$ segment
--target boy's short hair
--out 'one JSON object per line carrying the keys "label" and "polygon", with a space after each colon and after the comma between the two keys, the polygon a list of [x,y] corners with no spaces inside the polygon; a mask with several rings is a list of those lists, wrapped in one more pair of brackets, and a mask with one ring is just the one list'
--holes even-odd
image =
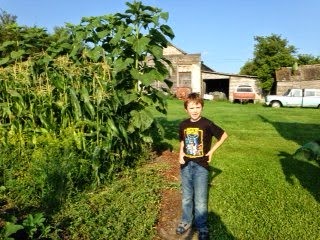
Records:
{"label": "boy's short hair", "polygon": [[193,102],[197,104],[200,103],[203,108],[204,104],[204,101],[202,97],[201,97],[199,93],[190,93],[187,97],[185,101],[184,102],[184,108],[187,109],[188,104],[191,102]]}

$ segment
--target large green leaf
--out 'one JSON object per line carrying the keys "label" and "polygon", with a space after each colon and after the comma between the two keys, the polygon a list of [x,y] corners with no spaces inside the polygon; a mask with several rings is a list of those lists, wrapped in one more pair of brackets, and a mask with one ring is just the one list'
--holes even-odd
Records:
{"label": "large green leaf", "polygon": [[163,48],[156,45],[155,46],[151,46],[150,49],[151,53],[153,54],[155,58],[159,59],[163,57]]}
{"label": "large green leaf", "polygon": [[11,58],[8,57],[6,57],[0,60],[0,65],[2,65],[6,64],[9,60]]}
{"label": "large green leaf", "polygon": [[119,136],[119,131],[115,124],[113,119],[112,118],[108,118],[107,120],[107,124],[109,129],[107,130],[114,136],[120,137]]}
{"label": "large green leaf", "polygon": [[147,50],[147,47],[150,41],[151,40],[147,37],[142,37],[140,38],[135,40],[134,45],[133,43],[133,47],[134,51],[138,54],[141,54]]}
{"label": "large green leaf", "polygon": [[90,59],[91,59],[95,62],[97,62],[99,59],[100,58],[103,56],[104,56],[104,50],[101,46],[97,46],[95,47],[91,50],[88,51],[88,55]]}
{"label": "large green leaf", "polygon": [[129,140],[128,136],[127,131],[124,127],[124,126],[120,124],[119,127],[120,133],[121,131],[122,136],[124,139],[127,144],[128,142],[128,138]]}
{"label": "large green leaf", "polygon": [[157,69],[153,68],[151,69],[146,73],[142,74],[142,77],[140,79],[142,83],[146,86],[152,85],[151,84],[155,81],[163,81],[163,77],[164,78],[162,74],[157,71]]}
{"label": "large green leaf", "polygon": [[127,94],[123,95],[124,103],[126,105],[132,102],[133,101],[137,100],[138,96],[137,98],[137,94],[133,93],[129,94]]}
{"label": "large green leaf", "polygon": [[103,29],[105,30],[97,31],[97,36],[101,39],[105,38],[107,36],[109,36],[107,35],[111,32],[110,31],[109,29]]}
{"label": "large green leaf", "polygon": [[133,63],[135,61],[131,58],[127,58],[123,60],[122,58],[118,58],[114,63],[114,72],[117,73],[121,71],[126,69],[129,65]]}
{"label": "large green leaf", "polygon": [[12,59],[16,60],[22,57],[25,52],[25,51],[21,49],[17,51],[12,51],[10,55]]}
{"label": "large green leaf", "polygon": [[71,103],[73,107],[73,112],[72,112],[74,117],[75,117],[76,120],[79,120],[81,118],[82,114],[82,112],[79,100],[78,99],[77,95],[74,89],[72,88],[70,88],[69,91]]}
{"label": "large green leaf", "polygon": [[92,104],[91,105],[89,94],[87,88],[84,86],[82,86],[81,91],[81,96],[84,102],[85,110],[89,113],[91,118],[94,118],[95,114],[95,110]]}
{"label": "large green leaf", "polygon": [[15,45],[16,45],[16,41],[5,41],[5,43],[4,41],[0,47],[0,50],[5,50],[8,46]]}
{"label": "large green leaf", "polygon": [[8,92],[11,96],[12,97],[17,98],[21,101],[19,102],[23,102],[23,99],[20,93],[15,90],[8,90]]}
{"label": "large green leaf", "polygon": [[160,15],[160,17],[166,21],[167,21],[169,17],[169,13],[167,12],[161,12]]}
{"label": "large green leaf", "polygon": [[4,234],[7,239],[15,239],[13,238],[7,238],[9,237],[13,234],[22,229],[23,229],[25,228],[21,225],[15,224],[10,222],[6,222],[5,225],[5,234]]}
{"label": "large green leaf", "polygon": [[160,44],[163,48],[163,46],[167,46],[168,42],[164,35],[159,31],[156,29],[151,29],[150,32],[151,35],[150,35],[155,42]]}
{"label": "large green leaf", "polygon": [[60,90],[64,90],[65,88],[65,84],[64,79],[60,74],[54,73],[53,73],[51,77],[51,82],[53,85],[55,87]]}
{"label": "large green leaf", "polygon": [[140,111],[134,110],[130,112],[131,117],[131,123],[133,126],[141,131],[144,131],[150,127],[153,122],[154,121],[153,116],[150,112],[145,109],[144,109]]}
{"label": "large green leaf", "polygon": [[172,39],[175,37],[175,36],[171,28],[167,25],[162,25],[161,24],[160,29],[163,33],[164,34]]}
{"label": "large green leaf", "polygon": [[135,79],[141,81],[143,77],[142,73],[141,72],[140,73],[138,69],[134,68],[133,67],[130,71],[130,73],[134,80]]}
{"label": "large green leaf", "polygon": [[117,31],[115,35],[113,37],[110,42],[110,44],[117,45],[122,38],[125,37],[123,33],[124,33],[124,29],[123,25],[121,25],[117,27]]}

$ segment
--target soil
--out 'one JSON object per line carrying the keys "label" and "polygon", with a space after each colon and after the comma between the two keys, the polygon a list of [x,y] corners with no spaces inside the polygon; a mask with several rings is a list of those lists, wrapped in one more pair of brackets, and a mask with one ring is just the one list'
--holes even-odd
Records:
{"label": "soil", "polygon": [[[168,189],[164,189],[161,194],[160,213],[158,221],[156,226],[157,234],[154,240],[190,240],[197,239],[197,234],[193,229],[189,229],[186,233],[180,236],[175,233],[175,230],[179,222],[181,214],[181,193],[179,188],[170,188]],[[167,151],[162,153],[162,155],[157,158],[156,162],[158,163],[165,164],[167,167],[162,173],[165,180],[173,184],[179,184],[180,180],[180,166],[178,162],[178,152],[173,152]]]}

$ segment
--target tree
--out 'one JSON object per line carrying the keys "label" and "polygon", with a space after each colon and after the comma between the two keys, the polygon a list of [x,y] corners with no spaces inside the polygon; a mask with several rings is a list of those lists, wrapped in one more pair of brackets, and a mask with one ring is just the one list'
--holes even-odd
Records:
{"label": "tree", "polygon": [[[24,61],[29,58],[39,54],[39,53],[46,52],[51,45],[55,45],[59,44],[61,45],[63,41],[67,42],[71,44],[69,37],[70,33],[68,31],[66,27],[55,28],[55,32],[49,36],[46,29],[39,27],[35,26],[31,27],[25,26],[19,26],[16,21],[17,17],[8,13],[5,11],[0,9],[0,66],[6,66],[11,64],[18,60]],[[59,52],[59,56],[65,54],[64,52]]]}
{"label": "tree", "polygon": [[310,54],[299,54],[297,57],[297,64],[300,65],[319,64],[320,62],[320,56],[316,57]]}
{"label": "tree", "polygon": [[296,51],[295,47],[291,45],[288,45],[288,41],[280,36],[275,34],[271,34],[273,35],[265,37],[259,36],[255,36],[254,39],[257,43],[255,44],[254,51],[254,58],[250,61],[246,62],[244,66],[241,69],[240,74],[254,75],[257,76],[260,81],[260,85],[264,93],[270,92],[273,86],[275,79],[275,71],[281,67],[292,67],[296,60],[293,55]]}
{"label": "tree", "polygon": [[[17,17],[12,15],[11,15],[5,11],[1,9],[0,10],[0,44],[6,40],[10,38],[7,36],[11,34],[7,32],[7,27],[11,25],[16,25],[16,21]],[[3,57],[2,53],[1,55],[0,53],[0,57]]]}
{"label": "tree", "polygon": [[[1,9],[0,10],[0,45],[7,40],[10,39],[11,32],[9,30],[8,32],[8,27],[12,26],[13,25],[17,25],[16,21],[17,17],[8,13],[5,11]],[[3,54],[0,54],[0,57],[3,58]],[[0,50],[2,50],[1,48]]]}
{"label": "tree", "polygon": [[9,24],[1,28],[0,33],[0,65],[4,66],[13,63],[17,60],[21,60],[23,61],[41,52],[46,51],[50,43],[49,39],[49,35],[45,29],[37,27],[33,27],[21,26],[15,23]]}
{"label": "tree", "polygon": [[12,15],[1,9],[0,10],[0,27],[3,26],[11,24],[16,23],[17,16],[13,15]]}

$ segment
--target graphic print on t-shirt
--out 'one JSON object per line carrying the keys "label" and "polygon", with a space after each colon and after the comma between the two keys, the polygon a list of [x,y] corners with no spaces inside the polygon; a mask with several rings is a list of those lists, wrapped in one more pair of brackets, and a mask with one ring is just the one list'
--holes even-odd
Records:
{"label": "graphic print on t-shirt", "polygon": [[203,155],[203,132],[201,129],[197,128],[187,128],[184,130],[185,142],[184,140],[185,146],[186,156],[187,156],[191,158],[198,157],[202,157]]}

